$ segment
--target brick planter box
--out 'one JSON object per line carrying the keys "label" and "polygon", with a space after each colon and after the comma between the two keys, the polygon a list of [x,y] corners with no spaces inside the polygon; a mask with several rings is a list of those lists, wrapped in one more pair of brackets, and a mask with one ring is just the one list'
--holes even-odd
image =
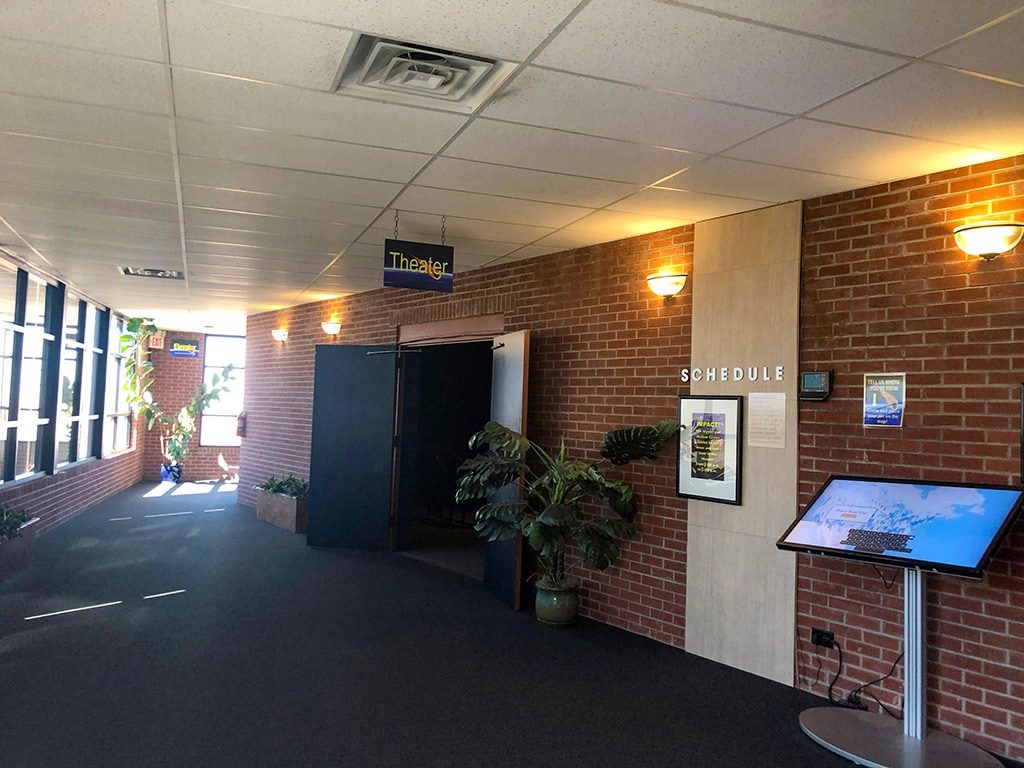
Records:
{"label": "brick planter box", "polygon": [[21,536],[7,540],[0,540],[0,582],[28,568],[31,563],[33,542],[37,518],[29,521],[20,528]]}
{"label": "brick planter box", "polygon": [[308,515],[308,503],[306,499],[297,499],[293,497],[259,490],[257,497],[257,518],[295,533],[305,533]]}

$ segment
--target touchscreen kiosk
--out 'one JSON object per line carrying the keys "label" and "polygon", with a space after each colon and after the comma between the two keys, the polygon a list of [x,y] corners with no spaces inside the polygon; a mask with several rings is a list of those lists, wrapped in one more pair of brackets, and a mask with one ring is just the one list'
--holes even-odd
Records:
{"label": "touchscreen kiosk", "polygon": [[851,558],[904,567],[912,567],[964,576],[980,578],[990,559],[1009,529],[1022,504],[1022,488],[976,484],[958,484],[832,476],[778,542],[778,548]]}

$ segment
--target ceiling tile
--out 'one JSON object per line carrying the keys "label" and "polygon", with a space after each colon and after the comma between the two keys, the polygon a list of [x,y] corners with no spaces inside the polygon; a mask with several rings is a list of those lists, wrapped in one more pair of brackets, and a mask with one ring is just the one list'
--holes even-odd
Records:
{"label": "ceiling tile", "polygon": [[269,261],[296,261],[304,263],[329,262],[336,255],[329,249],[320,249],[298,250],[285,248],[259,247],[226,243],[219,243],[195,240],[187,240],[186,245],[190,261],[207,262],[221,260],[227,263],[236,262],[242,264],[257,264]]}
{"label": "ceiling tile", "polygon": [[803,119],[799,119],[770,131],[727,153],[732,157],[826,173],[864,177],[879,181],[906,178],[993,159],[993,153],[946,144]]}
{"label": "ceiling tile", "polygon": [[465,123],[466,117],[448,113],[365,100],[336,94],[261,83],[182,70],[175,70],[175,99],[178,116],[307,136],[420,152],[435,152]]}
{"label": "ceiling tile", "polygon": [[[1024,84],[1024,56],[1010,54],[1019,50],[1024,33],[1024,11],[1011,18],[962,40],[928,58],[958,67],[1010,80]],[[957,3],[953,0],[949,0],[959,6],[971,8],[973,4]]]}
{"label": "ceiling tile", "polygon": [[66,191],[12,184],[4,184],[0,189],[0,203],[50,209],[132,218],[174,222],[178,221],[178,210],[176,204],[159,203],[104,196],[90,193]]}
{"label": "ceiling tile", "polygon": [[184,205],[188,206],[280,216],[291,218],[300,218],[366,226],[379,214],[380,208],[268,194],[218,189],[200,186],[184,185],[182,192]]}
{"label": "ceiling tile", "polygon": [[291,233],[275,233],[202,226],[185,226],[186,240],[201,241],[208,244],[229,244],[246,245],[262,248],[290,249],[299,251],[322,250],[336,252],[344,250],[351,240],[339,240],[329,235],[320,234],[301,236]]}
{"label": "ceiling tile", "polygon": [[538,57],[535,63],[575,72],[768,109],[800,113],[903,64],[900,59],[652,0],[593,0]]}
{"label": "ceiling tile", "polygon": [[352,35],[346,31],[318,24],[273,16],[245,9],[196,0],[167,0],[167,19],[172,65],[181,66],[316,89],[328,89],[332,83]]}
{"label": "ceiling tile", "polygon": [[602,207],[637,190],[639,185],[591,179],[533,170],[528,170],[452,158],[437,158],[416,180],[417,185],[474,192],[489,193],[499,192],[506,196],[595,208]]}
{"label": "ceiling tile", "polygon": [[158,3],[132,0],[6,0],[3,9],[3,32],[6,36],[118,55],[163,61]]}
{"label": "ceiling tile", "polygon": [[725,13],[856,44],[910,56],[920,56],[1018,7],[1019,0],[899,0],[858,0],[854,2],[836,2],[832,0],[789,0],[783,3],[760,0],[695,0],[695,4],[713,11]]}
{"label": "ceiling tile", "polygon": [[763,207],[769,203],[731,197],[660,188],[648,188],[612,206],[611,210],[630,212],[655,217],[694,221],[699,221]]}
{"label": "ceiling tile", "polygon": [[[498,222],[454,216],[447,215],[446,224],[447,237],[458,239],[492,241],[502,243],[528,243],[553,231],[554,227],[545,227]],[[441,214],[431,214],[402,210],[400,214],[400,239],[414,239],[440,235]],[[389,208],[376,223],[371,232],[393,237],[393,211]]]}
{"label": "ceiling tile", "polygon": [[520,261],[547,255],[560,251],[560,247],[540,245],[526,245],[510,253],[499,259],[494,263],[502,263],[512,261]]}
{"label": "ceiling tile", "polygon": [[0,59],[4,65],[0,69],[0,90],[25,95],[84,102],[104,106],[158,114],[168,114],[170,104],[164,65],[160,64],[27,42],[0,39]]}
{"label": "ceiling tile", "polygon": [[0,94],[0,131],[91,141],[107,145],[170,153],[170,119],[152,115],[12,94]]}
{"label": "ceiling tile", "polygon": [[925,63],[917,63],[811,113],[811,117],[862,127],[889,131],[906,135],[993,149],[1005,156],[1024,152],[1024,88],[1007,85]]}
{"label": "ceiling tile", "polygon": [[578,0],[480,0],[470,3],[459,0],[433,0],[427,9],[421,0],[389,0],[386,4],[373,0],[300,0],[235,0],[238,4],[282,15],[346,27],[398,39],[485,56],[522,60],[577,6]]}
{"label": "ceiling tile", "polygon": [[65,168],[14,162],[0,163],[0,188],[5,184],[25,185],[72,191],[93,193],[101,195],[176,204],[177,200],[174,182],[105,173],[98,170]]}
{"label": "ceiling tile", "polygon": [[710,153],[718,152],[783,121],[783,115],[700,100],[675,94],[530,67],[523,71],[483,112],[486,117],[659,146]]}
{"label": "ceiling tile", "polygon": [[815,197],[869,185],[874,180],[817,173],[722,158],[712,158],[670,179],[663,186],[678,189],[747,198],[754,200],[780,202]]}
{"label": "ceiling tile", "polygon": [[186,183],[224,189],[231,189],[375,206],[387,204],[403,188],[400,184],[315,173],[196,158],[182,157],[181,162],[182,180]]}
{"label": "ceiling tile", "polygon": [[407,182],[429,159],[428,155],[319,139],[305,138],[263,131],[178,120],[179,149],[182,154],[197,157],[210,157],[244,163],[254,163],[291,169],[400,182]]}
{"label": "ceiling tile", "polygon": [[[260,232],[295,236],[297,240],[312,239],[346,245],[363,231],[362,225],[350,225],[281,217],[196,208],[186,208],[185,213],[185,223],[187,227],[212,227],[249,232]],[[331,251],[341,246],[331,247]]]}
{"label": "ceiling tile", "polygon": [[479,119],[469,125],[444,152],[447,156],[624,182],[649,183],[675,172],[703,158],[702,154],[685,152],[493,120]]}
{"label": "ceiling tile", "polygon": [[6,134],[0,134],[0,158],[54,167],[89,169],[164,180],[174,180],[172,155],[123,149],[65,140]]}
{"label": "ceiling tile", "polygon": [[572,225],[572,228],[563,229],[538,241],[534,245],[550,247],[560,249],[574,248],[608,242],[686,225],[692,222],[686,220],[608,210],[596,212]]}
{"label": "ceiling tile", "polygon": [[591,212],[587,208],[575,207],[481,194],[412,186],[401,194],[394,205],[401,211],[407,210],[442,215],[459,215],[463,217],[547,227],[561,227]]}
{"label": "ceiling tile", "polygon": [[71,242],[82,240],[94,242],[132,243],[145,247],[162,238],[180,244],[179,228],[177,222],[138,219],[78,211],[0,204],[0,215],[6,218],[27,238],[31,238],[33,242],[41,238],[66,239]]}

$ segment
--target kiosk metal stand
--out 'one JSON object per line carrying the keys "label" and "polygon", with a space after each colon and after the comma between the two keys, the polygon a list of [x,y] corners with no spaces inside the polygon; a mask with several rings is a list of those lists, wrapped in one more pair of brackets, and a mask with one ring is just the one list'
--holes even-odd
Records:
{"label": "kiosk metal stand", "polygon": [[926,727],[926,671],[925,574],[917,568],[906,568],[904,572],[904,717],[902,730],[899,722],[885,714],[838,707],[818,707],[803,711],[799,719],[802,730],[817,743],[857,764],[871,768],[1001,768],[1001,763],[988,753],[969,743],[949,735]]}

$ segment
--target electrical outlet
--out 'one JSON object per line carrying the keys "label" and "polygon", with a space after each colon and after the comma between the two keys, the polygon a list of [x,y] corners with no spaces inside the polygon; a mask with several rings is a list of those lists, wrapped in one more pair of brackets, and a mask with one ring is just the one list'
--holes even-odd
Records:
{"label": "electrical outlet", "polygon": [[833,648],[835,645],[834,632],[816,628],[812,628],[811,633],[811,641],[813,645],[829,648]]}

